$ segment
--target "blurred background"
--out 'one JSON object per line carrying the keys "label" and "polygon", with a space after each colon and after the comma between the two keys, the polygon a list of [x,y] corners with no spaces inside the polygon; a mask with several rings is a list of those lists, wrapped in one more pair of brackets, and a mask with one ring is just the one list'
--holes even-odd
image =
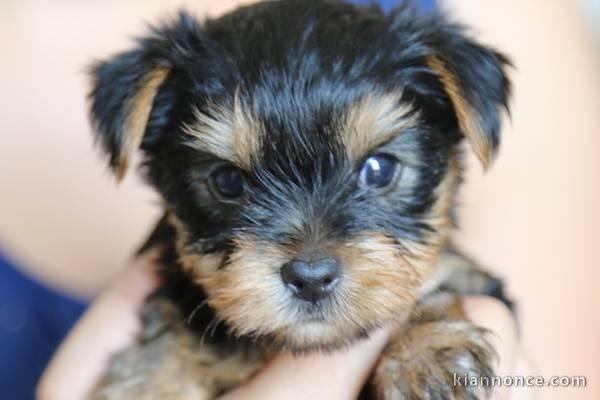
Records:
{"label": "blurred background", "polygon": [[[461,224],[457,240],[464,249],[505,278],[519,308],[524,347],[539,374],[547,377],[555,375],[586,375],[588,387],[543,389],[541,399],[600,399],[600,206],[600,0],[445,0],[440,4],[470,26],[480,40],[498,47],[515,61],[513,76],[515,89],[512,118],[506,125],[500,156],[486,175],[472,159],[461,197]],[[29,0],[0,0],[0,252],[32,278],[83,301],[92,298],[123,267],[160,212],[155,197],[133,173],[118,187],[94,148],[87,118],[85,68],[92,61],[128,47],[130,37],[143,31],[145,22],[153,22],[183,6],[201,16],[218,14],[242,2],[229,0],[139,0],[135,1]],[[28,315],[19,315],[17,306],[0,303],[0,328],[16,332],[27,324]],[[15,331],[14,316],[20,318]]]}

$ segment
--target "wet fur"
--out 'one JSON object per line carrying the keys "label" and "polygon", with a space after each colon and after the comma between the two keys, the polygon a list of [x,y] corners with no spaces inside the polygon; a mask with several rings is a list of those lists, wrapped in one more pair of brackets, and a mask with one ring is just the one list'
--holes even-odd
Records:
{"label": "wet fur", "polygon": [[[510,62],[503,55],[470,39],[463,28],[436,11],[425,15],[407,3],[386,15],[376,7],[360,7],[330,0],[292,0],[267,2],[243,7],[222,17],[200,22],[186,13],[155,28],[132,48],[92,67],[91,113],[98,139],[119,179],[126,173],[133,151],[142,150],[144,176],[161,196],[166,213],[142,250],[161,245],[163,285],[150,299],[143,313],[144,331],[137,345],[118,354],[91,397],[101,399],[212,398],[251,377],[277,350],[288,349],[298,353],[335,350],[350,345],[384,323],[395,323],[397,328],[362,396],[380,398],[472,399],[486,394],[448,385],[453,372],[490,375],[493,355],[483,331],[466,320],[457,297],[439,293],[490,294],[510,304],[504,295],[502,283],[453,248],[450,238],[454,226],[456,193],[462,176],[461,142],[465,141],[487,168],[499,146],[501,113],[508,108],[510,85],[505,71]],[[279,269],[289,260],[317,255],[337,258],[344,268],[337,290],[318,304],[299,301],[282,285]],[[385,190],[364,189],[357,184],[361,163],[372,154],[391,154],[402,167],[393,186]],[[211,172],[223,165],[234,166],[244,173],[245,193],[237,202],[218,199],[211,184]],[[408,322],[400,320],[407,310],[413,315]]]}

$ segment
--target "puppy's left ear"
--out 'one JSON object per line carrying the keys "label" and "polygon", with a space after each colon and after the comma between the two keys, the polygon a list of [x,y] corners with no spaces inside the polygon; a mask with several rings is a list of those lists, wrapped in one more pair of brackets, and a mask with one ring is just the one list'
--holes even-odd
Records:
{"label": "puppy's left ear", "polygon": [[457,27],[451,27],[437,37],[433,45],[434,53],[427,58],[427,63],[429,67],[439,78],[453,106],[460,129],[469,142],[474,152],[482,164],[486,169],[490,164],[499,146],[502,111],[509,112],[508,101],[510,96],[511,86],[505,69],[511,64],[508,58],[490,48],[478,44],[467,38],[462,29]]}

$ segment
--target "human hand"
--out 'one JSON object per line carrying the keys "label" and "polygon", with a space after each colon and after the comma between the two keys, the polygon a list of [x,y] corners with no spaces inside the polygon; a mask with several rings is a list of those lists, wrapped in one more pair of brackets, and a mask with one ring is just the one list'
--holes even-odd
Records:
{"label": "human hand", "polygon": [[[71,400],[84,399],[102,375],[113,354],[127,347],[133,343],[141,327],[137,312],[145,299],[160,282],[154,272],[156,253],[149,253],[138,258],[122,277],[100,295],[67,337],[53,358],[38,385],[37,392],[39,400]],[[347,350],[332,353],[295,357],[288,353],[281,353],[250,381],[224,396],[222,400],[285,399],[355,399],[374,365],[390,334],[389,329],[382,329],[372,334],[370,338]],[[515,324],[511,314],[499,303],[489,298],[466,298],[465,303],[466,311],[474,322],[495,332],[494,341],[500,357],[499,374],[510,374],[521,367]],[[496,395],[497,400],[516,397],[503,388]]]}

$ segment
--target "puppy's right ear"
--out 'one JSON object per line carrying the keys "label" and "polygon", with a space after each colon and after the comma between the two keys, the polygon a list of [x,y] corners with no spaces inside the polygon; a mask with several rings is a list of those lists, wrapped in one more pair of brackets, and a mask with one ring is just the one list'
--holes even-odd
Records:
{"label": "puppy's right ear", "polygon": [[169,63],[165,60],[157,59],[142,48],[120,54],[107,61],[97,63],[91,68],[92,82],[92,89],[90,96],[92,120],[95,126],[97,138],[109,156],[110,164],[119,181],[125,176],[131,155],[141,146],[155,98],[161,85],[168,76],[170,69]]}
{"label": "puppy's right ear", "polygon": [[[197,19],[181,10],[176,18],[168,19],[158,26],[151,26],[147,35],[136,40],[136,47],[129,51],[121,53],[105,61],[98,62],[91,67],[92,89],[89,95],[91,118],[95,126],[97,139],[109,156],[110,164],[119,180],[123,178],[126,172],[132,155],[141,145],[147,131],[153,134],[167,124],[175,102],[174,94],[170,93],[167,100],[158,105],[157,97],[166,79],[177,72],[181,74],[191,66],[197,66],[197,70],[190,71],[188,76],[198,79],[211,79],[203,72],[209,70],[210,61],[219,57],[207,41],[202,26]],[[153,114],[154,104],[159,115]]]}

